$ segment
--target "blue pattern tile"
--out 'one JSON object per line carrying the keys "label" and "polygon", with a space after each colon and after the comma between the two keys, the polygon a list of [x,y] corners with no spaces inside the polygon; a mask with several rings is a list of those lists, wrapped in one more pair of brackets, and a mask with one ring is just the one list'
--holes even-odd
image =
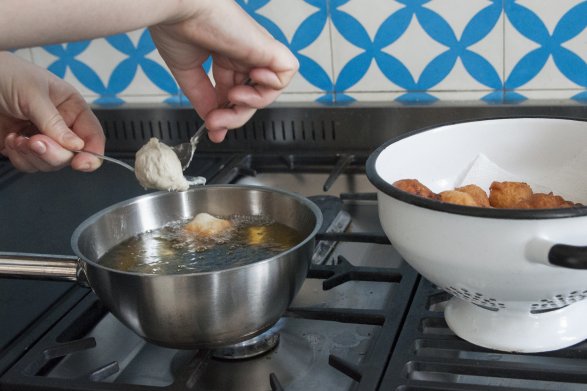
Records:
{"label": "blue pattern tile", "polygon": [[504,0],[504,9],[510,23],[516,32],[534,44],[529,51],[522,56],[512,68],[505,82],[505,90],[514,90],[523,88],[540,74],[548,60],[552,59],[558,71],[563,75],[566,80],[575,84],[577,88],[587,88],[587,65],[583,50],[583,57],[565,47],[566,43],[578,37],[587,27],[587,1],[576,2],[558,21],[551,33],[539,15],[533,10],[513,0]]}
{"label": "blue pattern tile", "polygon": [[[300,61],[300,71],[285,94],[284,101],[310,100],[328,104],[347,104],[366,96],[383,101],[392,100],[402,104],[429,104],[442,99],[469,99],[473,92],[479,101],[491,104],[504,102],[517,103],[538,96],[548,100],[550,90],[557,89],[557,97],[563,95],[578,102],[587,102],[587,1],[571,0],[553,2],[521,0],[236,0],[238,4],[277,39],[289,47]],[[136,101],[185,105],[189,104],[158,54],[147,29],[100,39],[34,48],[30,59],[77,86],[81,85],[85,96],[95,104],[112,105]],[[204,66],[208,73],[212,64],[209,59]]]}

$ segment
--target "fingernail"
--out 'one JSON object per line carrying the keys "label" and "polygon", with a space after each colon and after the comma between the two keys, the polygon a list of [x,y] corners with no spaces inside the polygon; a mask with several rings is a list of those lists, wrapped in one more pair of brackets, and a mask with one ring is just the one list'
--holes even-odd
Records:
{"label": "fingernail", "polygon": [[14,143],[16,135],[14,133],[10,133],[6,136],[5,141],[5,146],[9,147],[9,148],[13,149],[15,148],[15,144]]}
{"label": "fingernail", "polygon": [[78,168],[78,170],[86,172],[91,171],[92,167],[91,163],[87,162],[83,164]]}
{"label": "fingernail", "polygon": [[28,154],[29,147],[28,144],[28,140],[23,137],[17,137],[17,139],[15,141],[15,149],[17,149],[20,153],[24,154]]}
{"label": "fingernail", "polygon": [[35,141],[30,144],[30,146],[31,150],[37,154],[40,155],[44,154],[47,150],[47,147],[44,142],[40,141]]}
{"label": "fingernail", "polygon": [[72,133],[65,133],[63,140],[67,147],[78,150],[82,149],[84,145],[84,142],[78,137]]}

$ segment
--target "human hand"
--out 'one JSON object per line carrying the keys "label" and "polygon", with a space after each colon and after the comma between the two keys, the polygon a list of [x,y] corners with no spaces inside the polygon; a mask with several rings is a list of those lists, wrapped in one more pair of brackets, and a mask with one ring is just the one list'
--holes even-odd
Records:
{"label": "human hand", "polygon": [[[151,35],[159,52],[185,94],[200,116],[204,119],[212,141],[219,142],[223,140],[228,129],[236,128],[243,125],[254,113],[256,109],[264,107],[274,101],[289,83],[299,67],[297,59],[284,45],[277,41],[232,0],[188,2],[198,8],[187,10],[183,16],[150,28]],[[213,61],[212,73],[215,83],[215,87],[201,66],[211,54]],[[252,85],[242,85],[249,77],[252,81]],[[229,101],[235,105],[229,108],[222,107]]]}
{"label": "human hand", "polygon": [[70,151],[83,149],[102,154],[104,151],[105,137],[99,122],[83,98],[71,85],[49,72],[7,52],[0,52],[0,152],[9,158],[16,168],[24,172],[51,171],[59,169],[69,164],[74,169],[82,171],[93,171],[101,165],[101,160],[88,154],[75,154]]}

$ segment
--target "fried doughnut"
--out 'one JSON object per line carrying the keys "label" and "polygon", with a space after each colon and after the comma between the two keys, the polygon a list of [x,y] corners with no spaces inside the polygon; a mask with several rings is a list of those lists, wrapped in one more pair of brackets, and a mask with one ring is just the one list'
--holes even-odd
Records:
{"label": "fried doughnut", "polygon": [[469,206],[473,206],[478,207],[480,206],[475,200],[471,194],[465,192],[453,190],[445,191],[439,193],[439,199],[443,202],[451,203],[460,205]]}
{"label": "fried doughnut", "polygon": [[551,192],[547,194],[543,193],[537,193],[533,194],[531,198],[522,201],[516,205],[517,208],[528,209],[538,209],[561,208],[567,208],[572,207],[575,205],[573,202],[567,201],[562,197],[558,195],[555,195]]}
{"label": "fried doughnut", "polygon": [[489,199],[486,193],[483,189],[476,185],[472,184],[456,188],[454,189],[457,191],[466,193],[472,196],[477,205],[481,207],[491,207]]}
{"label": "fried doughnut", "polygon": [[207,213],[199,213],[189,223],[185,225],[185,229],[201,236],[210,238],[218,236],[228,231],[232,228],[232,222],[228,220],[217,218]]}
{"label": "fried doughnut", "polygon": [[432,191],[424,185],[415,179],[404,179],[396,181],[393,185],[401,190],[423,197],[433,199],[438,199],[438,195]]}
{"label": "fried doughnut", "polygon": [[531,188],[527,183],[521,182],[500,182],[494,181],[490,187],[489,201],[491,206],[497,208],[516,208],[522,201],[529,200],[532,196],[533,192]]}

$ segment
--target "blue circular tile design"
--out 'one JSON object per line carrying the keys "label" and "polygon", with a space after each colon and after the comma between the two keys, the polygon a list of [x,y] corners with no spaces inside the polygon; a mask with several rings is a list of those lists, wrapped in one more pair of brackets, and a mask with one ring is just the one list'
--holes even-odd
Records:
{"label": "blue circular tile design", "polygon": [[[397,9],[376,26],[374,35],[370,35],[358,16],[345,11],[350,0],[298,0],[278,3],[293,8],[302,5],[310,11],[295,27],[293,35],[288,39],[278,20],[261,10],[275,0],[236,0],[238,4],[277,39],[289,47],[299,60],[301,77],[322,94],[315,100],[327,104],[347,104],[354,101],[352,90],[367,74],[374,63],[388,81],[398,86],[398,102],[428,104],[436,101],[437,88],[454,70],[459,59],[467,74],[484,88],[481,99],[487,103],[520,102],[526,99],[520,89],[542,72],[550,57],[562,75],[578,87],[568,93],[570,98],[583,103],[587,100],[587,66],[584,53],[576,53],[565,47],[565,43],[580,36],[587,28],[587,1],[579,1],[561,16],[551,34],[538,13],[515,0],[491,0],[467,19],[459,39],[451,22],[430,7],[434,0],[397,0]],[[65,77],[67,70],[85,87],[97,95],[96,104],[121,104],[125,94],[140,69],[153,85],[153,95],[165,95],[164,102],[173,105],[185,105],[189,104],[167,68],[148,57],[156,50],[148,30],[143,30],[136,44],[125,33],[104,38],[108,45],[122,55],[109,74],[102,74],[80,58],[81,53],[92,52],[92,40],[44,46],[44,50],[56,58],[46,67],[57,76]],[[496,31],[505,32],[501,20],[505,16],[516,32],[536,45],[521,56],[508,75],[504,75],[503,62],[494,64],[480,52],[470,49]],[[409,65],[385,49],[405,36],[414,18],[428,37],[443,49],[427,61],[418,76]],[[305,50],[327,35],[332,40],[333,32],[359,51],[338,67],[339,71],[335,78],[333,66],[326,66],[337,47],[330,42],[330,53],[318,53],[316,59]],[[211,58],[203,66],[207,72],[211,67]],[[450,2],[434,4],[450,7]],[[364,6],[369,7],[371,3],[365,1]],[[460,12],[456,9],[449,12]]]}

